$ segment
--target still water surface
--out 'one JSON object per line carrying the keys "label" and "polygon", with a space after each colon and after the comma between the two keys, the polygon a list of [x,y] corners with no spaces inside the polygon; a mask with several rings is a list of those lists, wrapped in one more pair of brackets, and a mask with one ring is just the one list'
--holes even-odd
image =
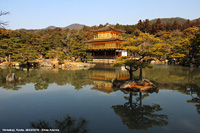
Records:
{"label": "still water surface", "polygon": [[[57,128],[69,117],[75,120],[75,124],[70,127],[81,125],[80,130],[87,129],[88,132],[97,133],[109,133],[114,132],[118,133],[139,132],[200,132],[200,73],[199,68],[192,69],[179,66],[156,65],[151,69],[145,69],[143,73],[143,78],[146,78],[158,85],[158,91],[151,93],[144,93],[120,91],[116,88],[113,88],[110,80],[114,78],[121,79],[127,79],[129,75],[127,72],[120,68],[113,68],[107,65],[97,65],[96,67],[86,70],[73,70],[51,69],[29,69],[28,71],[25,69],[0,69],[0,129],[14,129],[18,128],[26,129],[42,127],[45,128],[45,122],[51,128]],[[6,83],[6,75],[9,73],[15,73],[16,77],[24,77],[24,81],[17,81],[14,83]],[[140,72],[135,72],[134,74],[137,79]],[[83,123],[85,119],[87,123]]]}

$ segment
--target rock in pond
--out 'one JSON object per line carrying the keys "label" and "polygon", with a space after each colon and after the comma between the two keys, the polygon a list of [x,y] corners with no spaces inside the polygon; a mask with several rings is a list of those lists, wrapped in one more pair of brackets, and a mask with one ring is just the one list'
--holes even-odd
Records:
{"label": "rock in pond", "polygon": [[6,76],[6,82],[14,82],[16,78],[15,79],[15,74],[13,73],[9,74]]}

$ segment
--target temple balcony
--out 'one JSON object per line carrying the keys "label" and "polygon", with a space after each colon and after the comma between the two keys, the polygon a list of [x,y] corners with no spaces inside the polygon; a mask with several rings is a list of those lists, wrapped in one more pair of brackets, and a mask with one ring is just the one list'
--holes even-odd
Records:
{"label": "temple balcony", "polygon": [[99,36],[95,35],[94,38],[94,40],[99,39],[117,39],[122,40],[122,36],[120,35],[112,34],[108,35],[104,34],[106,35],[102,34],[104,35],[97,35]]}
{"label": "temple balcony", "polygon": [[117,45],[119,46],[108,46],[110,45],[106,46],[99,45],[95,45],[93,46],[89,46],[88,49],[121,49],[121,46]]}
{"label": "temple balcony", "polygon": [[121,47],[88,47],[88,49],[121,49]]}

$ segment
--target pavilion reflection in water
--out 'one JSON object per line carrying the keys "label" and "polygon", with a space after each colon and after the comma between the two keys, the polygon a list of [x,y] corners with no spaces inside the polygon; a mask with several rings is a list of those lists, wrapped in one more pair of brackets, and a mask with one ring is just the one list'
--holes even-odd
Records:
{"label": "pavilion reflection in water", "polygon": [[111,69],[107,70],[103,69],[104,70],[97,70],[93,71],[93,73],[89,76],[87,78],[92,80],[94,85],[96,85],[90,89],[101,91],[107,93],[108,95],[113,92],[117,90],[113,88],[112,80],[115,79],[119,80],[117,81],[124,80],[131,78],[129,77],[129,73],[126,71],[117,70]]}

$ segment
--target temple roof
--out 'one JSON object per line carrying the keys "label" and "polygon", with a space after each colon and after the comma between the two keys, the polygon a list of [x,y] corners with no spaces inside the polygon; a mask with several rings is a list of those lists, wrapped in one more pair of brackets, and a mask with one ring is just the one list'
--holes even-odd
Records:
{"label": "temple roof", "polygon": [[109,38],[111,39],[97,39],[84,41],[84,43],[88,43],[97,42],[103,42],[116,41],[124,41],[119,39],[113,38]]}
{"label": "temple roof", "polygon": [[95,30],[91,30],[91,32],[98,32],[111,31],[112,30],[117,32],[124,33],[125,31],[111,27],[112,26],[108,26]]}

